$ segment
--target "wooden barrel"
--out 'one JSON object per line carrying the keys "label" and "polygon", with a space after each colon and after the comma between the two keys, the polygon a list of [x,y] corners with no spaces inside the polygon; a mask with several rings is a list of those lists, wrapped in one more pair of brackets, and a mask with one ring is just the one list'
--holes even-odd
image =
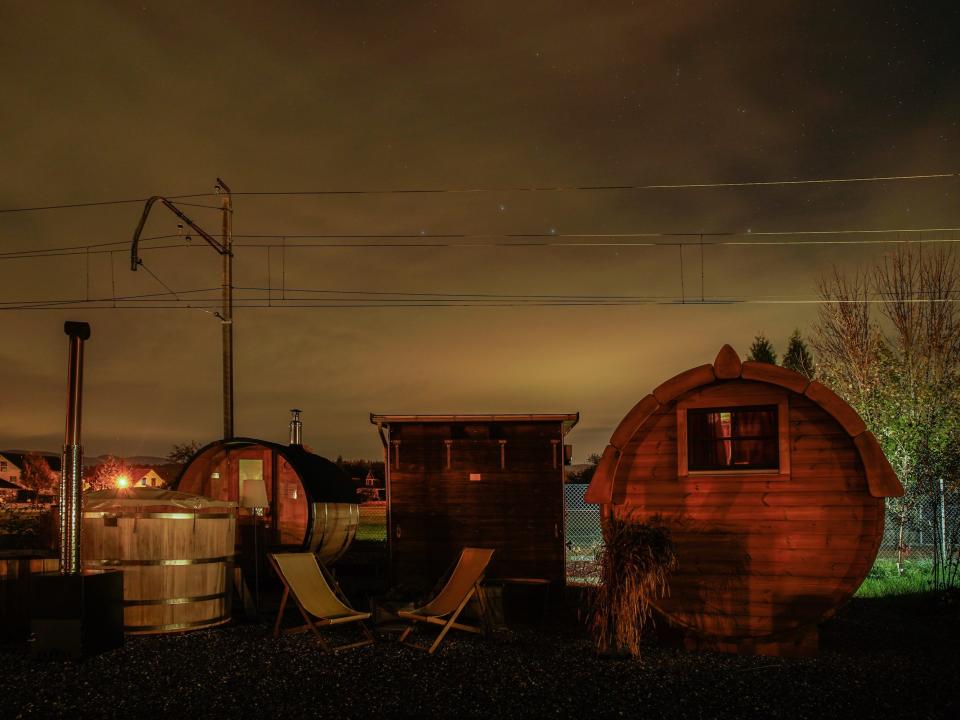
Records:
{"label": "wooden barrel", "polygon": [[307,547],[309,551],[315,553],[320,561],[326,564],[333,563],[344,554],[354,539],[359,521],[359,508],[358,504],[314,502],[310,504],[311,520],[311,530]]}
{"label": "wooden barrel", "polygon": [[102,491],[93,503],[88,500],[83,516],[82,563],[87,568],[119,568],[124,574],[124,631],[130,634],[164,633],[213,627],[230,621],[231,588],[237,510],[232,504],[183,493],[136,488],[125,491]]}

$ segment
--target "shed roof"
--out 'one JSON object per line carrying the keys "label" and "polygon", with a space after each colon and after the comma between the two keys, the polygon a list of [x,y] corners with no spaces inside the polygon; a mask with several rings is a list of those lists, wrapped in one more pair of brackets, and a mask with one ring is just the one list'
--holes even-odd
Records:
{"label": "shed roof", "polygon": [[395,415],[370,413],[370,423],[379,426],[388,426],[392,424],[447,423],[507,423],[558,422],[562,424],[562,431],[564,435],[579,422],[579,413],[543,414],[522,414],[510,413],[488,414],[425,414]]}

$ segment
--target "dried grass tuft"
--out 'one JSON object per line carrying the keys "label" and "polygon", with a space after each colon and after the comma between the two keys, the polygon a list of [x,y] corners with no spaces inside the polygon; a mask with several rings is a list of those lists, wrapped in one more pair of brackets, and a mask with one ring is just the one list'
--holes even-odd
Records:
{"label": "dried grass tuft", "polygon": [[587,622],[594,639],[597,651],[603,653],[625,651],[637,658],[640,654],[640,641],[644,629],[652,620],[653,601],[669,594],[668,577],[677,565],[675,550],[669,529],[655,518],[649,522],[640,522],[630,518],[611,518],[604,520],[604,546],[597,551],[597,562],[600,569],[600,582],[588,615]]}

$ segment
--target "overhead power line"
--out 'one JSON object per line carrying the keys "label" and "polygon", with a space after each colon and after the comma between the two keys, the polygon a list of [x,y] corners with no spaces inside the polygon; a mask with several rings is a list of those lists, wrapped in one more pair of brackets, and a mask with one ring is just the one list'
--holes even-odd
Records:
{"label": "overhead power line", "polygon": [[[917,238],[912,236],[925,233],[960,233],[960,227],[930,227],[926,228],[873,228],[836,230],[672,232],[596,233],[415,233],[393,234],[334,233],[318,234],[234,234],[234,239],[259,240],[272,238],[282,242],[243,242],[234,244],[234,250],[254,248],[346,248],[365,249],[370,248],[575,247],[673,247],[684,244],[710,246],[791,245],[847,245],[929,243],[960,243],[960,237]],[[67,246],[45,249],[0,252],[0,260],[54,257],[122,252],[129,246],[129,240],[107,243]],[[416,239],[422,242],[289,242],[290,238],[304,240],[405,240]],[[182,242],[142,247],[144,251],[199,247]],[[768,240],[739,239],[735,238],[798,237],[819,239],[789,240]],[[857,239],[822,239],[830,236],[845,237],[889,235],[894,237]],[[144,240],[160,240],[181,237],[173,234],[153,236]],[[564,240],[608,240],[608,242],[560,242]],[[466,240],[471,242],[425,242],[429,240]],[[630,238],[641,242],[626,242]]]}
{"label": "overhead power line", "polygon": [[[816,178],[783,180],[698,183],[604,184],[547,185],[524,186],[392,188],[357,189],[333,189],[262,191],[232,192],[233,196],[274,197],[445,194],[514,193],[557,192],[636,191],[756,188],[762,187],[894,182],[944,179],[960,177],[958,172],[905,175],[867,176],[839,178]],[[148,198],[127,198],[113,200],[51,204],[36,206],[0,209],[0,214],[83,208],[144,203]],[[178,200],[215,197],[217,193],[194,193],[164,196],[171,200]]]}
{"label": "overhead power line", "polygon": [[[376,291],[353,291],[310,289],[286,289],[292,293],[351,293],[352,297],[326,297],[312,301],[295,297],[286,300],[262,297],[236,300],[237,306],[250,309],[318,309],[487,307],[617,307],[690,304],[709,305],[809,305],[865,303],[882,304],[889,302],[888,298],[878,297],[850,300],[826,299],[815,296],[751,296],[731,297],[717,296],[689,299],[673,296],[581,295],[525,295],[486,293],[419,293]],[[201,310],[219,307],[215,298],[173,301],[159,292],[145,295],[109,298],[33,301],[11,301],[22,303],[17,305],[0,304],[0,310],[53,310],[70,308],[95,309],[184,309]],[[960,293],[944,298],[907,298],[903,302],[920,304],[960,302]],[[183,294],[213,291],[217,288],[179,291]],[[269,288],[244,288],[266,292]],[[369,297],[358,297],[365,293]]]}

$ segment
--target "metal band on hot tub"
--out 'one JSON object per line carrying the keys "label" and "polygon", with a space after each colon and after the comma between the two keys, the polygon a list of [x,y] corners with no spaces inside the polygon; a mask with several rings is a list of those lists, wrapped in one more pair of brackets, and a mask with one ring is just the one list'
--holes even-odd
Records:
{"label": "metal band on hot tub", "polygon": [[134,559],[87,560],[84,564],[104,567],[127,566],[181,566],[216,563],[232,563],[237,556],[233,555],[207,558],[187,559],[138,560]]}
{"label": "metal band on hot tub", "polygon": [[218,593],[205,595],[162,599],[143,599],[125,600],[122,604],[126,607],[148,606],[171,605],[179,605],[200,602],[222,599],[227,597],[228,593],[226,591]]}
{"label": "metal band on hot tub", "polygon": [[189,629],[193,628],[210,627],[228,622],[230,619],[229,615],[222,615],[211,619],[189,622],[175,623],[159,625],[146,625],[142,626],[132,625],[124,625],[124,631],[131,633],[148,633]]}
{"label": "metal band on hot tub", "polygon": [[186,520],[209,519],[225,519],[233,517],[233,513],[189,513],[167,512],[121,513],[97,512],[85,512],[84,518],[107,518],[162,519]]}

